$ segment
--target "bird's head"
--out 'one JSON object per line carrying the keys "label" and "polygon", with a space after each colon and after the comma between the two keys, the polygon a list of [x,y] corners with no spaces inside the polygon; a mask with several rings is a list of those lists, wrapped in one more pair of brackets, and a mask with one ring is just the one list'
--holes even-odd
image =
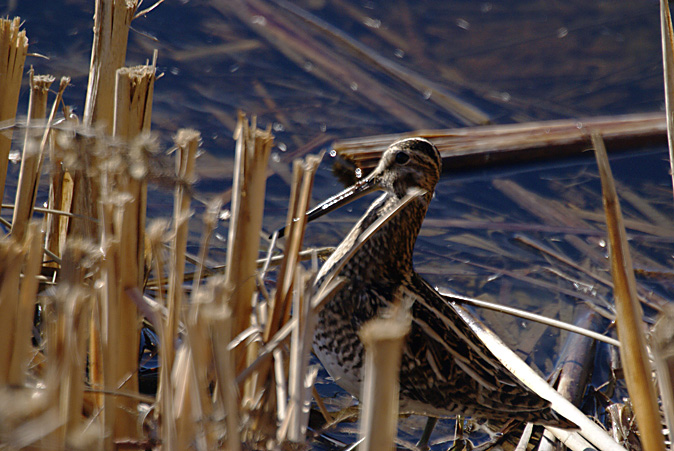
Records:
{"label": "bird's head", "polygon": [[437,149],[430,141],[420,138],[410,138],[395,142],[385,151],[380,160],[378,165],[371,174],[360,183],[372,185],[374,189],[380,189],[392,193],[401,198],[407,193],[410,188],[416,187],[432,193],[439,179],[442,165],[441,157]]}

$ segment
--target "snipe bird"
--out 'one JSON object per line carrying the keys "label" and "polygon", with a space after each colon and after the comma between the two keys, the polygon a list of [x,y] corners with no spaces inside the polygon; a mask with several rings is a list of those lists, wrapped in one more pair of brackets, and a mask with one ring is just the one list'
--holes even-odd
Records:
{"label": "snipe bird", "polygon": [[388,309],[394,299],[404,298],[411,301],[411,329],[403,348],[400,375],[400,412],[441,418],[461,415],[498,420],[514,419],[542,424],[568,426],[568,422],[554,413],[547,402],[516,379],[487,348],[457,312],[454,306],[438,294],[413,268],[413,249],[441,172],[441,158],[435,146],[425,139],[413,138],[396,142],[386,150],[374,171],[367,177],[315,208],[310,218],[375,190],[383,191],[322,267],[315,282],[320,286],[332,267],[340,262],[356,240],[372,223],[395,207],[411,188],[420,188],[426,193],[415,198],[377,232],[357,251],[339,273],[347,281],[320,311],[313,342],[314,352],[335,381],[351,394],[358,395],[363,377],[364,350],[358,334],[362,325]]}

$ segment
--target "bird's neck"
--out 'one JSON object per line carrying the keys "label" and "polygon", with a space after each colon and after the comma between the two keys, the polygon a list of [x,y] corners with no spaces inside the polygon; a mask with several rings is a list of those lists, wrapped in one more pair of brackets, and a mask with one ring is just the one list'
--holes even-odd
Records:
{"label": "bird's neck", "polygon": [[[411,276],[413,272],[412,262],[414,246],[427,210],[432,194],[428,193],[413,200],[396,214],[373,235],[356,253],[347,263],[342,271],[342,275],[346,276],[350,280],[366,284],[374,282],[380,283],[384,280],[390,280],[399,283],[405,277]],[[392,211],[401,202],[398,197],[390,193],[386,193],[376,200],[347,236],[337,248],[321,270],[319,280],[323,276],[344,257],[365,232],[376,220]]]}

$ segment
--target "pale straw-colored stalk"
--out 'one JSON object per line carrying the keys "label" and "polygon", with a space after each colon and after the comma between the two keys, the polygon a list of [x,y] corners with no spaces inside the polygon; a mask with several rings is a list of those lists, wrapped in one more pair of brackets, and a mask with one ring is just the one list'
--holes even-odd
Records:
{"label": "pale straw-colored stalk", "polygon": [[[149,131],[154,67],[150,66],[137,69],[119,69],[117,79],[113,135],[122,141],[121,153],[127,158],[127,166],[113,167],[106,177],[108,184],[104,189],[108,196],[116,198],[112,217],[104,216],[113,221],[112,233],[115,241],[113,259],[115,264],[114,273],[114,302],[109,302],[102,311],[107,315],[108,339],[102,356],[114,355],[115,367],[108,366],[106,361],[100,362],[92,361],[92,367],[103,366],[106,380],[105,386],[111,389],[120,389],[131,395],[138,393],[138,354],[141,317],[135,304],[124,291],[131,287],[138,286],[142,283],[144,270],[144,237],[146,201],[146,184],[143,179],[146,171],[142,153],[143,142],[136,139],[141,133]],[[127,413],[137,411],[137,399],[133,396],[118,396],[113,398],[113,408],[118,411],[114,416],[114,436],[130,439],[136,437],[135,416]],[[98,358],[98,353],[92,353],[92,360]],[[118,151],[112,148],[108,152]]]}
{"label": "pale straw-colored stalk", "polygon": [[42,235],[38,222],[32,222],[28,227],[28,231],[23,246],[23,252],[26,257],[16,312],[14,338],[8,380],[9,384],[16,386],[23,386],[26,379],[28,365],[33,356],[33,350],[31,344],[31,339],[35,306],[38,289],[38,277],[41,268],[42,254]]}
{"label": "pale straw-colored stalk", "polygon": [[411,316],[404,305],[396,305],[394,314],[388,318],[375,318],[361,327],[359,334],[365,350],[364,377],[361,390],[361,398],[362,408],[360,422],[360,437],[364,440],[359,449],[370,451],[391,451],[395,449],[395,438],[397,434],[397,428],[399,397],[399,381],[398,377],[404,340],[409,332],[411,323]]}
{"label": "pale straw-colored stalk", "polygon": [[[211,314],[210,331],[213,350],[213,356],[215,365],[217,393],[224,411],[226,428],[226,450],[231,451],[237,451],[241,450],[240,427],[240,417],[237,390],[237,382],[235,376],[235,363],[233,359],[233,351],[228,347],[232,337],[232,310],[229,303],[216,308]],[[213,289],[213,296],[214,300],[232,299],[231,287],[226,284],[223,277],[216,277],[212,283]]]}
{"label": "pale straw-colored stalk", "polygon": [[102,125],[108,134],[112,133],[113,124],[115,97],[116,70],[124,66],[130,26],[138,5],[138,0],[96,0],[94,19],[94,32],[89,75],[83,121],[84,125],[91,126]]}
{"label": "pale straw-colored stalk", "polygon": [[[72,204],[74,184],[73,174],[65,170],[63,166],[63,158],[66,151],[65,147],[70,146],[68,136],[72,136],[77,122],[66,107],[64,113],[65,117],[62,123],[62,129],[55,129],[50,135],[49,156],[50,166],[50,175],[48,209],[67,213],[62,215],[45,214],[45,247],[47,251],[59,257],[66,241]],[[50,261],[46,256],[46,266],[58,269],[58,263]]]}
{"label": "pale straw-colored stalk", "polygon": [[[200,287],[203,263],[207,257],[210,239],[216,226],[221,203],[217,198],[208,207],[204,217],[204,229],[201,243],[196,276],[193,281],[189,307],[184,322],[185,328],[183,338],[184,345],[180,351],[182,359],[176,361],[173,370],[173,384],[176,388],[172,398],[174,425],[176,432],[176,445],[180,450],[193,441],[203,449],[214,449],[218,440],[217,423],[214,419],[215,406],[222,406],[222,399],[217,396],[213,397],[210,392],[211,380],[209,370],[213,364],[213,351],[211,330],[213,313],[216,309],[214,303],[217,296],[214,292],[219,285],[219,281],[210,284],[204,292]],[[216,378],[216,383],[227,383]]]}
{"label": "pale straw-colored stalk", "polygon": [[[225,276],[226,282],[232,289],[233,300],[220,300],[221,305],[229,304],[232,309],[233,335],[237,335],[251,325],[252,301],[256,291],[256,273],[263,213],[267,164],[273,141],[270,129],[263,131],[257,128],[256,117],[252,117],[250,125],[244,114],[239,113],[238,124],[234,136],[236,140],[235,161],[232,194],[230,226],[228,236],[227,265]],[[257,343],[252,343],[248,347],[238,348],[233,352],[238,372],[257,357]],[[258,392],[255,378],[247,381],[242,396],[242,403],[250,404]]]}
{"label": "pale straw-colored stalk", "polygon": [[138,231],[130,239],[129,245],[137,260],[129,271],[136,276],[136,283],[140,285],[143,281],[144,251],[144,238],[146,222],[147,196],[147,183],[145,176],[148,170],[143,151],[144,144],[148,141],[147,136],[140,140],[139,136],[149,134],[150,130],[154,84],[156,77],[156,51],[153,62],[149,65],[118,69],[115,88],[115,103],[112,136],[121,140],[128,147],[129,163],[130,167],[128,172],[121,175],[126,179],[118,184],[118,188],[132,197],[128,216],[124,219],[130,223],[129,227]]}
{"label": "pale straw-colored stalk", "polygon": [[[28,47],[28,41],[25,31],[20,31],[21,20],[18,16],[12,19],[0,18],[0,122],[1,126],[13,125],[16,115],[21,84]],[[0,133],[0,200],[4,197],[5,184],[12,139],[11,127],[8,133]]]}
{"label": "pale straw-colored stalk", "polygon": [[17,310],[17,301],[19,297],[19,285],[23,256],[23,250],[21,244],[11,237],[0,242],[0,341],[4,345],[0,347],[0,387],[5,386],[9,381],[9,373],[11,365]]}
{"label": "pale straw-colored stalk", "polygon": [[635,276],[629,247],[622,218],[622,214],[605,148],[600,135],[593,134],[592,139],[602,184],[603,200],[609,239],[609,256],[612,276],[614,283],[614,298],[618,336],[621,343],[620,352],[626,382],[644,449],[656,451],[665,449],[659,407],[646,345],[645,328],[642,309],[637,297]]}
{"label": "pale straw-colored stalk", "polygon": [[[185,254],[186,250],[191,197],[186,187],[192,180],[194,176],[196,158],[200,140],[200,133],[191,129],[180,129],[173,139],[177,148],[176,155],[176,175],[179,181],[175,188],[174,195],[172,250],[169,265],[169,287],[167,297],[167,306],[169,313],[167,328],[167,337],[168,343],[174,343],[177,338],[178,326],[182,316],[183,302],[183,282],[185,263]],[[163,352],[162,365],[166,365],[169,370],[173,368],[174,353],[173,346],[169,345]]]}
{"label": "pale straw-colored stalk", "polygon": [[661,396],[661,401],[671,438],[674,430],[674,329],[672,326],[674,323],[674,305],[671,304],[666,306],[664,311],[660,314],[652,332],[651,341],[653,352],[653,357],[657,371],[658,385]]}
{"label": "pale straw-colored stalk", "polygon": [[49,75],[35,76],[32,67],[29,72],[30,94],[24,144],[12,223],[12,233],[19,242],[23,240],[28,223],[32,215],[35,196],[39,180],[40,146],[40,139],[43,131],[35,127],[36,123],[43,123],[46,116],[47,104],[49,89],[54,80],[53,76]]}
{"label": "pale straw-colored stalk", "polygon": [[[275,335],[282,325],[287,323],[290,312],[291,300],[293,308],[293,316],[297,318],[297,325],[292,331],[291,340],[288,385],[287,430],[279,429],[279,438],[301,443],[306,434],[308,419],[308,404],[311,399],[311,388],[313,384],[308,366],[316,315],[310,305],[313,276],[307,275],[299,264],[299,253],[301,249],[306,225],[306,213],[309,203],[315,175],[321,160],[320,156],[308,156],[305,161],[296,161],[294,165],[294,180],[286,226],[288,233],[284,255],[277,281],[276,294],[266,333]],[[277,399],[277,403],[285,403],[285,399]]]}
{"label": "pale straw-colored stalk", "polygon": [[452,306],[487,347],[512,374],[540,396],[550,402],[552,409],[565,418],[569,419],[578,426],[579,431],[572,431],[550,427],[546,427],[564,444],[575,449],[584,449],[588,446],[588,442],[600,450],[607,451],[625,451],[623,447],[616,443],[604,430],[555,390],[539,375],[506,345],[502,341],[494,332],[487,328],[466,310],[457,304]]}
{"label": "pale straw-colored stalk", "polygon": [[[176,147],[175,162],[175,170],[178,181],[174,191],[173,227],[171,233],[171,253],[169,263],[168,291],[166,299],[168,314],[166,321],[158,320],[157,328],[161,335],[161,370],[158,391],[159,404],[163,414],[162,438],[169,447],[179,449],[180,443],[186,437],[179,437],[178,427],[184,430],[185,423],[178,425],[175,420],[179,418],[193,420],[180,405],[176,405],[174,401],[186,402],[183,397],[172,392],[175,383],[184,383],[189,382],[182,376],[178,382],[173,379],[191,365],[191,356],[182,351],[183,355],[189,361],[176,362],[176,354],[174,347],[178,339],[178,326],[183,316],[183,300],[184,295],[183,284],[191,199],[187,187],[194,177],[196,158],[200,140],[200,133],[192,129],[180,129],[174,138]],[[153,245],[156,260],[160,258],[162,252]],[[162,265],[157,264],[157,274],[161,274]]]}

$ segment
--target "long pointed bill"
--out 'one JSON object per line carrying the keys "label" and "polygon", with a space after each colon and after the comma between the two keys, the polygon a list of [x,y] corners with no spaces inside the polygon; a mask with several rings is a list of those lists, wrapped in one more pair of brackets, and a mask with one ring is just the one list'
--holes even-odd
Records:
{"label": "long pointed bill", "polygon": [[[379,188],[376,178],[371,175],[366,178],[347,188],[324,201],[306,213],[307,222],[309,222],[350,203]],[[278,238],[283,237],[285,232],[285,226],[277,230]]]}

